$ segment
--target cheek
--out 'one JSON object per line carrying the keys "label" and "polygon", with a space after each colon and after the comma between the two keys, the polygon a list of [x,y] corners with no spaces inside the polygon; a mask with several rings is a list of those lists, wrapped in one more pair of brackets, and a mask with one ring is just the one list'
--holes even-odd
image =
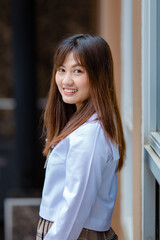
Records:
{"label": "cheek", "polygon": [[59,89],[60,85],[60,80],[58,76],[57,75],[56,73],[55,78],[55,82]]}

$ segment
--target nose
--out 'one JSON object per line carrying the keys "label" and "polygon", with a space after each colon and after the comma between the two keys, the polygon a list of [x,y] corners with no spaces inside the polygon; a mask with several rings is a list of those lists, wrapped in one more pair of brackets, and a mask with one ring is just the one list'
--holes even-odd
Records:
{"label": "nose", "polygon": [[66,85],[64,86],[69,85],[69,86],[73,85],[73,83],[72,74],[68,72],[66,72],[63,77],[62,83],[64,84],[62,85]]}

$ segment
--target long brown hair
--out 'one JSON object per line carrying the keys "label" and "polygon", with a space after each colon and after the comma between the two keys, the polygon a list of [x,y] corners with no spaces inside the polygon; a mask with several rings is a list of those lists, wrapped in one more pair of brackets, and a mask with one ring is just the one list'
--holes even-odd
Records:
{"label": "long brown hair", "polygon": [[[100,37],[88,34],[77,34],[72,36],[71,36],[61,42],[57,48],[54,57],[54,64],[53,71],[47,104],[44,115],[44,128],[46,131],[47,139],[43,153],[46,155],[53,144],[55,145],[88,120],[94,112],[96,112],[99,120],[105,132],[106,136],[112,141],[118,144],[120,156],[118,167],[118,171],[122,168],[126,149],[120,114],[115,92],[114,82],[113,61],[110,48],[106,41]],[[55,81],[55,75],[58,67],[62,65],[68,53],[72,52],[76,61],[85,67],[89,77],[90,91],[90,98],[86,100],[81,108],[77,112],[74,104],[68,104],[64,103]]]}

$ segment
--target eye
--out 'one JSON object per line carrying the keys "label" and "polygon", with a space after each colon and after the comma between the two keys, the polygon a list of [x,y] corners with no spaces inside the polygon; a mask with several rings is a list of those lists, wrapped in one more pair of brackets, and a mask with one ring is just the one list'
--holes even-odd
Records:
{"label": "eye", "polygon": [[82,73],[82,70],[78,69],[76,69],[75,68],[74,73]]}
{"label": "eye", "polygon": [[56,70],[61,73],[61,72],[65,72],[65,69],[61,67],[60,67]]}

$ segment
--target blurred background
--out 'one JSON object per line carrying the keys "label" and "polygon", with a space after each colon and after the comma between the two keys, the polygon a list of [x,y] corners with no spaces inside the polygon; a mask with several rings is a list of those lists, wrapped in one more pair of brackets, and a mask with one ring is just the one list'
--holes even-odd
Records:
{"label": "blurred background", "polygon": [[[1,240],[4,236],[4,200],[7,198],[17,199],[40,198],[43,184],[44,174],[44,159],[42,155],[44,140],[41,136],[42,134],[42,123],[41,119],[45,105],[45,101],[49,88],[52,70],[54,49],[58,42],[68,34],[79,33],[97,33],[97,22],[96,1],[92,0],[71,1],[59,0],[42,0],[38,1],[28,0],[2,0],[0,3],[0,36],[1,40],[0,51],[0,224],[1,226],[0,235]],[[15,230],[13,228],[14,234],[14,239],[27,239],[23,230],[23,236],[20,229]],[[10,214],[16,223],[21,216],[19,212],[25,211],[24,208],[15,211],[14,216]],[[24,221],[25,228],[27,227]],[[16,229],[16,226],[11,227]]]}
{"label": "blurred background", "polygon": [[38,213],[44,177],[44,171],[43,167],[45,160],[42,154],[44,140],[42,136],[42,117],[49,88],[52,70],[54,49],[58,42],[68,34],[85,33],[97,34],[101,36],[109,43],[113,55],[117,96],[121,112],[127,147],[126,163],[118,178],[118,188],[117,199],[112,224],[120,240],[130,240],[134,239],[141,240],[154,239],[159,240],[160,218],[160,158],[160,104],[160,72],[159,68],[160,62],[160,0],[82,0],[78,1],[70,0],[0,0],[0,7],[0,240],[29,240],[34,239],[38,218]]}

